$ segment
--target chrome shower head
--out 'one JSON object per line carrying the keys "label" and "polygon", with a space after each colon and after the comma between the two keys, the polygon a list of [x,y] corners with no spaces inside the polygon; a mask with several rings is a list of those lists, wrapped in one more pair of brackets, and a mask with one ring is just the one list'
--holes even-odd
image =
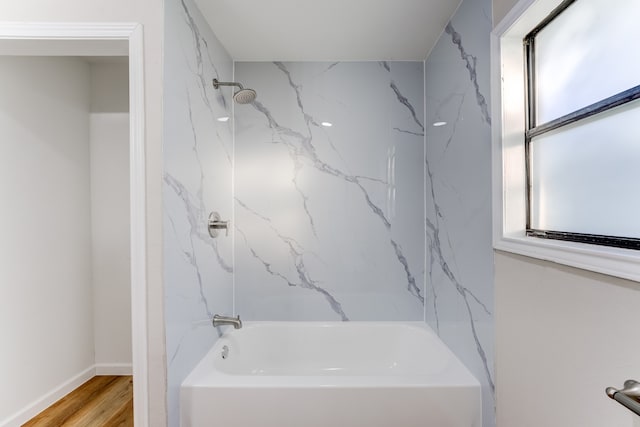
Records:
{"label": "chrome shower head", "polygon": [[256,91],[252,89],[239,89],[233,96],[233,98],[237,103],[242,104],[246,104],[250,103],[255,100],[255,99],[257,95]]}
{"label": "chrome shower head", "polygon": [[213,87],[218,90],[222,86],[236,86],[240,89],[234,93],[233,97],[234,101],[240,104],[246,104],[250,103],[256,99],[257,95],[256,91],[252,89],[245,89],[240,83],[234,82],[221,82],[216,79],[213,79]]}

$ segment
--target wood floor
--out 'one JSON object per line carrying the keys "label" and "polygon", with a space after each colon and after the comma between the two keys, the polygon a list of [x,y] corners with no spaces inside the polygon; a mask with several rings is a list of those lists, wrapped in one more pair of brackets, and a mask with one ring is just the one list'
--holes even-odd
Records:
{"label": "wood floor", "polygon": [[88,381],[78,388],[61,399],[29,421],[23,427],[99,427],[133,426],[133,388],[131,376],[96,376]]}

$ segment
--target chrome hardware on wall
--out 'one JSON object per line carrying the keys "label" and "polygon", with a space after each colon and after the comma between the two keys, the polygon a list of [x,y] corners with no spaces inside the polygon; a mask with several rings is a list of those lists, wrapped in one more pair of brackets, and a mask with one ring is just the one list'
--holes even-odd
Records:
{"label": "chrome hardware on wall", "polygon": [[214,327],[217,327],[226,325],[230,325],[237,329],[242,328],[242,322],[239,315],[235,317],[223,316],[216,314],[213,316],[212,323]]}
{"label": "chrome hardware on wall", "polygon": [[222,349],[221,355],[222,359],[226,359],[228,357],[229,353],[229,347],[226,345],[224,345]]}
{"label": "chrome hardware on wall", "polygon": [[610,398],[615,400],[622,405],[636,414],[640,416],[640,383],[634,380],[627,380],[624,384],[624,388],[619,390],[612,387],[605,388],[606,393]]}
{"label": "chrome hardware on wall", "polygon": [[208,222],[208,231],[211,237],[214,238],[218,237],[219,233],[219,230],[224,229],[226,230],[226,236],[228,236],[229,230],[229,221],[222,221],[220,216],[218,212],[213,212],[209,215]]}

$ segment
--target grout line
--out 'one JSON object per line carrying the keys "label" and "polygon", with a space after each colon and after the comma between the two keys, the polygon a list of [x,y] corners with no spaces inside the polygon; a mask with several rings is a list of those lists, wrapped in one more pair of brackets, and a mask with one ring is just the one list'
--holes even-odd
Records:
{"label": "grout line", "polygon": [[[231,130],[232,134],[231,179],[231,229],[232,271],[232,311],[234,316],[238,315],[236,307],[236,261],[235,257],[236,253],[235,222],[236,221],[235,208],[235,160],[236,162],[235,150],[236,146],[235,141],[236,128],[235,130],[235,103],[232,98],[231,105],[231,115],[232,125]],[[232,67],[232,81],[236,81],[235,79],[236,75],[235,74],[236,62],[233,60]]]}
{"label": "grout line", "polygon": [[426,101],[427,97],[426,88],[426,64],[428,57],[423,62],[423,121],[425,129],[423,139],[423,156],[422,160],[423,172],[422,190],[423,202],[423,216],[422,220],[423,230],[423,242],[424,246],[423,261],[423,293],[424,297],[423,310],[423,321],[427,324],[427,267],[426,263],[427,249],[426,226],[426,212],[427,208],[426,193],[426,186],[427,172],[426,174],[427,132],[428,127],[427,120],[427,108]]}

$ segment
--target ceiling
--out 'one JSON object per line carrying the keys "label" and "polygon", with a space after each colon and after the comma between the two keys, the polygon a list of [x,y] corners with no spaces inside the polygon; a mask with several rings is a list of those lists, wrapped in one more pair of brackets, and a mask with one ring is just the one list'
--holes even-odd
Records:
{"label": "ceiling", "polygon": [[400,60],[423,61],[434,45],[448,21],[458,7],[460,0],[195,0],[217,37],[236,61],[337,61]]}

